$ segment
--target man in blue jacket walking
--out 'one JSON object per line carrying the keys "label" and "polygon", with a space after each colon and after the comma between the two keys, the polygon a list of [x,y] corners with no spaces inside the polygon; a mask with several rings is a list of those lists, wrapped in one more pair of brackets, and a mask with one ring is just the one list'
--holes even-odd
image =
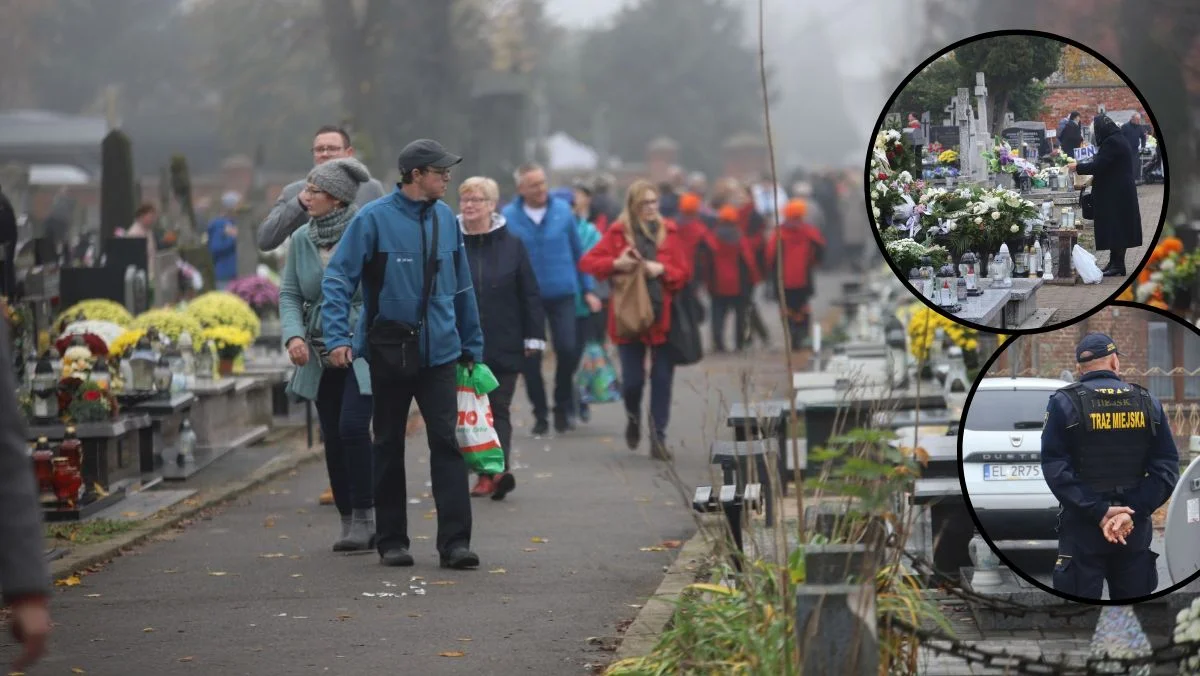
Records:
{"label": "man in blue jacket walking", "polygon": [[[511,232],[522,240],[529,254],[532,267],[537,280],[550,330],[556,360],[554,402],[554,422],[556,431],[562,433],[571,429],[575,406],[573,379],[580,355],[580,346],[576,330],[575,298],[581,291],[592,312],[600,311],[600,300],[592,291],[593,280],[579,272],[578,263],[583,254],[577,231],[577,221],[570,204],[550,196],[546,174],[540,165],[528,163],[518,168],[514,176],[519,197],[504,208],[503,215]],[[541,369],[541,354],[528,358],[524,375],[527,390],[535,415],[534,436],[546,434],[549,428],[547,395]]]}
{"label": "man in blue jacket walking", "polygon": [[[413,566],[407,523],[405,434],[410,406],[415,399],[425,421],[438,526],[437,547],[443,568],[477,568],[480,558],[469,549],[472,524],[467,469],[456,440],[457,408],[456,363],[471,367],[483,354],[483,341],[476,298],[462,236],[452,211],[440,198],[446,193],[451,167],[462,161],[435,141],[423,139],[404,147],[398,161],[402,179],[395,192],[365,205],[351,221],[327,267],[323,281],[322,327],[331,367],[368,369],[373,392],[374,460],[377,548],[384,566]],[[350,301],[361,281],[365,305],[356,327],[349,326]]]}

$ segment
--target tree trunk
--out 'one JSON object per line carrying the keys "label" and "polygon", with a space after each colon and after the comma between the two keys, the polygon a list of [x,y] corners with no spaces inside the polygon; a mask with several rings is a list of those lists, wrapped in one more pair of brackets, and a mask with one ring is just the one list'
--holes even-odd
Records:
{"label": "tree trunk", "polygon": [[993,135],[997,137],[1001,136],[1004,126],[1004,118],[1008,110],[1009,103],[1011,96],[1011,90],[1001,90],[996,97],[991,113],[993,122]]}

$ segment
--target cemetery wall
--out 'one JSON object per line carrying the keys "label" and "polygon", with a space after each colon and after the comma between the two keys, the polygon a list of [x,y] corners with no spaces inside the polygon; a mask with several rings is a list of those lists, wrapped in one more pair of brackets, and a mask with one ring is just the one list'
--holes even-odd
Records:
{"label": "cemetery wall", "polygon": [[1145,113],[1142,105],[1132,90],[1126,86],[1097,85],[1090,83],[1086,85],[1067,84],[1059,85],[1047,85],[1047,94],[1045,102],[1045,111],[1040,120],[1046,124],[1048,129],[1056,129],[1058,122],[1072,111],[1079,111],[1086,125],[1098,111],[1099,104],[1103,104],[1107,110],[1135,110]]}

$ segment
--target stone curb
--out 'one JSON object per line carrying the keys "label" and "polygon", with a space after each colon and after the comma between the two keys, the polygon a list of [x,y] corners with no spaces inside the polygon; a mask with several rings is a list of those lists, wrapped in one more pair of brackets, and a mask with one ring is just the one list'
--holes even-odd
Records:
{"label": "stone curb", "polygon": [[686,586],[695,583],[695,566],[715,551],[718,543],[716,533],[724,516],[717,514],[703,514],[696,534],[681,547],[675,561],[669,566],[661,584],[645,603],[625,632],[614,656],[614,661],[645,656],[651,652],[663,631],[674,616],[678,599]]}
{"label": "stone curb", "polygon": [[[312,448],[303,447],[301,451],[274,458],[243,480],[227,484],[203,495],[196,505],[189,506],[185,509],[149,519],[143,524],[129,531],[95,544],[79,547],[66,556],[50,563],[52,579],[57,580],[122,555],[124,551],[168,530],[210,508],[230,501],[294,470],[322,458],[324,450],[323,444],[315,443]],[[419,415],[410,420],[407,432],[410,436],[422,427]],[[303,430],[298,429],[287,437],[303,438]]]}

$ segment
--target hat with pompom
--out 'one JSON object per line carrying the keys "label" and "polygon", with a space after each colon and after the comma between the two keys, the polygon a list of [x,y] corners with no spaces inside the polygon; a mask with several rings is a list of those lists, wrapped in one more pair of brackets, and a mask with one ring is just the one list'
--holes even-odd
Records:
{"label": "hat with pompom", "polygon": [[307,182],[318,188],[344,204],[351,204],[355,202],[360,185],[370,180],[369,170],[358,160],[352,157],[348,157],[326,161],[313,168],[307,177]]}

